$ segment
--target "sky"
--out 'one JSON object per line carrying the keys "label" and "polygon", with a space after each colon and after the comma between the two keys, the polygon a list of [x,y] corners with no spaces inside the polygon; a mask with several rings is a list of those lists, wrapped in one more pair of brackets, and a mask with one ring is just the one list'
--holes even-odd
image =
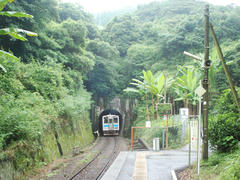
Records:
{"label": "sky", "polygon": [[[118,10],[122,8],[129,7],[134,7],[137,5],[141,4],[145,4],[149,3],[153,1],[162,1],[160,0],[61,0],[59,1],[68,2],[79,3],[86,11],[91,13],[93,14],[110,11]],[[202,1],[207,1],[212,4],[219,5],[226,5],[234,3],[235,4],[240,6],[240,0],[204,0]]]}

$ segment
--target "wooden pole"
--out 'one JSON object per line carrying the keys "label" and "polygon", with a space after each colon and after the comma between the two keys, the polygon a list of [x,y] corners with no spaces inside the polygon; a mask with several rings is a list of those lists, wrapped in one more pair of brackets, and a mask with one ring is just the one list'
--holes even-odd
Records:
{"label": "wooden pole", "polygon": [[240,112],[240,107],[239,98],[233,83],[229,70],[227,66],[224,58],[223,55],[221,48],[219,44],[215,33],[213,28],[212,24],[210,24],[210,28],[211,34],[212,36],[217,49],[218,55],[222,63],[224,70],[225,73],[229,84],[234,97],[235,102],[238,107],[238,111]]}
{"label": "wooden pole", "polygon": [[188,161],[189,166],[188,166],[190,169],[191,165],[191,142],[192,144],[191,139],[191,123],[189,120],[189,163]]}
{"label": "wooden pole", "polygon": [[[204,71],[203,87],[206,91],[203,98],[204,99],[203,104],[203,145],[202,156],[203,160],[207,160],[208,158],[208,106],[209,102],[208,96],[209,92],[208,87],[208,67],[207,69],[205,66]],[[205,32],[204,49],[204,65],[209,59],[209,5],[206,5],[205,10],[205,15],[204,13],[205,19]]]}
{"label": "wooden pole", "polygon": [[131,151],[133,151],[133,126],[131,129]]}

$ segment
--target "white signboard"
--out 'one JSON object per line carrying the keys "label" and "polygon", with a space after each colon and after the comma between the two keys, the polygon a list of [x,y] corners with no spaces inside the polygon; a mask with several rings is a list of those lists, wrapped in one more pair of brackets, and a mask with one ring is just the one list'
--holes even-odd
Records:
{"label": "white signboard", "polygon": [[198,134],[198,121],[190,121],[191,135],[191,150],[195,150],[196,152],[197,148],[197,144],[198,140],[197,142]]}
{"label": "white signboard", "polygon": [[146,121],[146,128],[151,128],[151,121]]}
{"label": "white signboard", "polygon": [[189,109],[187,108],[180,108],[179,111],[181,112],[179,112],[181,119],[187,119],[189,114]]}
{"label": "white signboard", "polygon": [[201,85],[197,88],[196,88],[195,92],[199,97],[203,97],[201,96],[204,95],[206,91]]}

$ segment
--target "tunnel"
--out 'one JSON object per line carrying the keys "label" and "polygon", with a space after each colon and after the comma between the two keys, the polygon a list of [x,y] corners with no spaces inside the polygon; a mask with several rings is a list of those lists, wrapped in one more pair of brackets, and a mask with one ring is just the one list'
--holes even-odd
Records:
{"label": "tunnel", "polygon": [[110,114],[114,115],[118,115],[119,117],[119,127],[120,125],[119,130],[119,134],[121,134],[122,126],[122,120],[123,122],[122,115],[116,110],[112,109],[109,109],[105,110],[99,115],[98,120],[98,131],[101,136],[103,135],[102,122],[102,116]]}

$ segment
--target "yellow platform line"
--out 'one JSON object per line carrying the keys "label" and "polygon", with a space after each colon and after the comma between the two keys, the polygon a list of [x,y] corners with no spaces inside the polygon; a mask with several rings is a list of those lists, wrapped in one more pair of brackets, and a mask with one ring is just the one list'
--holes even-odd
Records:
{"label": "yellow platform line", "polygon": [[133,178],[131,179],[136,180],[147,180],[147,167],[146,152],[137,152],[136,157],[135,166],[133,176]]}

